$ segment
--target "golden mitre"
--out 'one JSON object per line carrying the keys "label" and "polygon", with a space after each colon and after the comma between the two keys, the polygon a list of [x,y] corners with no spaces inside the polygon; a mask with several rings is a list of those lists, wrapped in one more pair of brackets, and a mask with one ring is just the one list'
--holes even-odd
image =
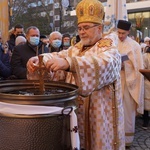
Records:
{"label": "golden mitre", "polygon": [[88,22],[97,23],[101,24],[103,19],[104,13],[104,7],[100,1],[96,0],[81,0],[83,1],[79,2],[76,8],[76,13],[78,20],[78,25],[79,23]]}

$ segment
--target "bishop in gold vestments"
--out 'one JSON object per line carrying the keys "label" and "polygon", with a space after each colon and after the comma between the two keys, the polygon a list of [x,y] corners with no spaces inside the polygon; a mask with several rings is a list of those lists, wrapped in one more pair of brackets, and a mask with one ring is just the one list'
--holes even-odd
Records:
{"label": "bishop in gold vestments", "polygon": [[[102,39],[102,20],[104,12],[103,5],[97,0],[83,0],[77,5],[76,9],[78,20],[78,30],[81,41],[75,45],[66,50],[63,50],[57,53],[51,53],[43,54],[43,62],[45,67],[48,71],[50,75],[50,80],[61,81],[78,85],[79,89],[79,95],[77,101],[78,107],[77,109],[78,125],[80,137],[81,148],[88,150],[125,150],[124,125],[124,116],[121,95],[120,71],[121,69],[121,57],[117,49],[116,44],[117,42],[115,36],[111,34]],[[33,79],[32,73],[33,75],[38,69],[38,57],[33,57],[28,61],[27,66],[29,74],[28,75],[28,79]]]}

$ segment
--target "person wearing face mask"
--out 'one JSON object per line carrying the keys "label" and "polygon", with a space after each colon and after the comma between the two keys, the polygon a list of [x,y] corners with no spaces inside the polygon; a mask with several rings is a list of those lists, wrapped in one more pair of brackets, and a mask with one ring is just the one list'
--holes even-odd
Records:
{"label": "person wearing face mask", "polygon": [[24,29],[23,25],[19,24],[18,24],[16,25],[15,26],[13,32],[10,36],[10,39],[6,42],[8,42],[9,50],[12,52],[15,46],[15,40],[17,36],[24,36],[25,38]]}
{"label": "person wearing face mask", "polygon": [[30,57],[36,56],[40,54],[48,52],[48,49],[45,44],[41,41],[40,40],[40,32],[38,28],[34,26],[31,26],[27,28],[26,33],[26,40],[27,40],[25,44],[21,45],[19,45],[15,46],[12,54],[11,63],[12,71],[12,75],[16,76],[17,79],[26,79],[27,70],[26,68],[26,64]]}
{"label": "person wearing face mask", "polygon": [[62,38],[62,49],[65,50],[69,48],[71,44],[71,39],[69,34],[64,34]]}
{"label": "person wearing face mask", "polygon": [[62,42],[62,34],[60,32],[56,31],[52,32],[49,36],[49,52],[58,52],[62,50],[61,48]]}

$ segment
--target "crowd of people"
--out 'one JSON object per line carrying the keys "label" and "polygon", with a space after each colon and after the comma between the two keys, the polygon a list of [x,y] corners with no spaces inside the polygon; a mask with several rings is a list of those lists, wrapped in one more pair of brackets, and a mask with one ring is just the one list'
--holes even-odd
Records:
{"label": "crowd of people", "polygon": [[76,6],[78,36],[71,38],[70,34],[62,34],[57,31],[50,32],[49,36],[41,35],[40,31],[37,27],[33,26],[28,27],[25,33],[23,25],[19,24],[15,26],[7,42],[2,44],[2,38],[0,34],[0,80],[25,79],[34,79],[33,73],[38,79],[38,55],[43,55],[43,61],[46,71],[57,75],[52,79],[59,82],[59,80],[79,86],[79,95],[77,99],[78,109],[77,113],[78,119],[78,128],[80,136],[80,147],[84,150],[122,150],[132,145],[134,139],[135,127],[135,119],[137,114],[143,114],[143,129],[147,129],[149,122],[150,98],[149,90],[150,88],[150,83],[139,71],[139,69],[146,69],[150,70],[150,38],[146,37],[138,44],[133,38],[129,37],[130,33],[131,24],[129,21],[119,20],[117,24],[117,29],[107,35],[103,36],[103,23],[104,9],[102,3],[97,0],[83,0]]}
{"label": "crowd of people", "polygon": [[[2,64],[1,70],[0,73],[0,78],[1,80],[8,79],[26,79],[26,64],[28,59],[33,56],[38,55],[42,53],[49,52],[58,52],[66,49],[70,47],[68,46],[74,45],[76,42],[76,36],[74,42],[70,42],[73,40],[69,34],[62,34],[58,31],[54,31],[49,34],[49,36],[43,35],[41,35],[39,29],[35,26],[31,26],[26,29],[26,31],[24,31],[24,27],[22,24],[18,24],[11,30],[9,38],[7,42],[2,41],[3,38],[0,34],[0,53]],[[79,36],[78,39],[79,41]]]}

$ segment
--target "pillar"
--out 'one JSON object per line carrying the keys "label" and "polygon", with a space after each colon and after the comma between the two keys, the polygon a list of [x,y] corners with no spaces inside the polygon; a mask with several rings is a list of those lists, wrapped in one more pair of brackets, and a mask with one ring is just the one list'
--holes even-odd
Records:
{"label": "pillar", "polygon": [[8,0],[0,0],[0,32],[2,36],[3,42],[6,42],[8,40],[8,36],[9,24],[9,15],[8,4]]}

